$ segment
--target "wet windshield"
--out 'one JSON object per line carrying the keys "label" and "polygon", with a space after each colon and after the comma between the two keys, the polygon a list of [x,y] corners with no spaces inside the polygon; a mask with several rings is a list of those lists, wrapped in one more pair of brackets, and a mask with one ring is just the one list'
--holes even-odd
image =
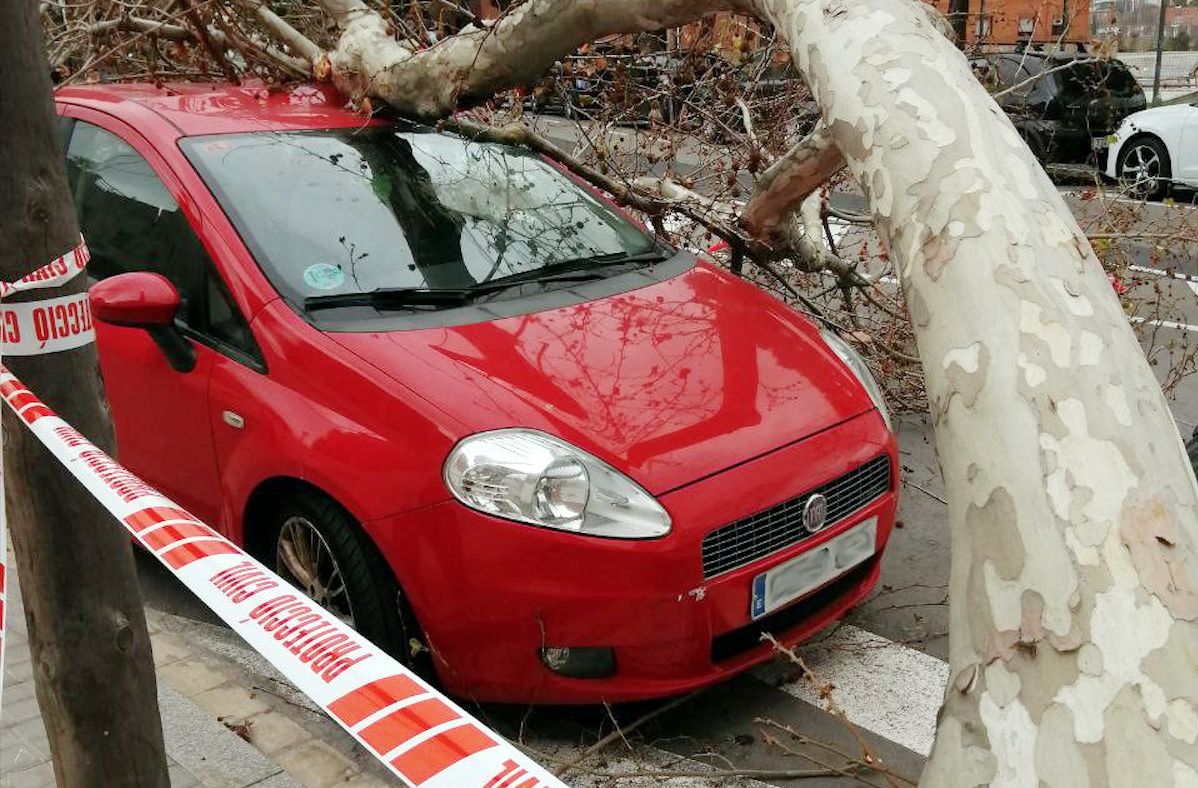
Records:
{"label": "wet windshield", "polygon": [[470,288],[505,277],[536,280],[535,270],[557,263],[642,255],[655,248],[652,237],[534,154],[513,147],[466,141],[455,136],[405,127],[370,127],[301,132],[266,132],[186,138],[180,145],[216,196],[275,287],[293,303],[302,304],[316,297],[408,288]]}

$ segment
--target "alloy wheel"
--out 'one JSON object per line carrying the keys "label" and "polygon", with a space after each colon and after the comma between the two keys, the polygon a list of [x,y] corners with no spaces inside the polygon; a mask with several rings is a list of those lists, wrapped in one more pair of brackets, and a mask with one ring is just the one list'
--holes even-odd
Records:
{"label": "alloy wheel", "polygon": [[1143,196],[1151,194],[1158,188],[1158,181],[1161,174],[1161,160],[1157,152],[1151,146],[1140,144],[1135,146],[1129,151],[1124,160],[1121,176],[1130,192],[1138,196]]}
{"label": "alloy wheel", "polygon": [[276,546],[276,563],[278,574],[348,626],[355,627],[355,616],[341,569],[327,541],[311,521],[301,516],[293,516],[284,521],[279,533]]}

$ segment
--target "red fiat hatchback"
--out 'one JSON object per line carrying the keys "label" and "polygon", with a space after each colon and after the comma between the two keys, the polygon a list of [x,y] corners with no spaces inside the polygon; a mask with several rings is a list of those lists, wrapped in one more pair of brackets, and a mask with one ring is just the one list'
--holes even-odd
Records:
{"label": "red fiat hatchback", "polygon": [[99,354],[123,463],[271,565],[315,600],[406,661],[433,672],[452,693],[481,700],[560,702],[622,701],[677,693],[724,678],[770,656],[761,632],[795,643],[839,616],[874,585],[896,508],[896,447],[876,386],[854,351],[748,283],[660,242],[600,195],[529,152],[352,114],[335,95],[310,87],[279,93],[245,87],[97,85],[57,93],[71,188],[88,243]]}

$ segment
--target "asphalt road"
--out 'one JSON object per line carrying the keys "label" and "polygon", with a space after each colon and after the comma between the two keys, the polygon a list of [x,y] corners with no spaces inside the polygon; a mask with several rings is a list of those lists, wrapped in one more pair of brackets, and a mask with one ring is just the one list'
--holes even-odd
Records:
{"label": "asphalt road", "polygon": [[[899,429],[903,482],[899,521],[883,563],[882,579],[873,595],[838,625],[799,650],[811,668],[828,686],[842,717],[831,713],[815,686],[797,679],[795,667],[783,661],[752,671],[673,706],[605,750],[566,779],[573,786],[612,785],[611,773],[667,772],[680,775],[668,781],[646,776],[619,780],[620,786],[802,785],[806,788],[868,784],[886,786],[884,778],[863,772],[789,780],[778,775],[789,772],[850,768],[865,746],[894,773],[915,779],[927,753],[947,673],[947,590],[949,551],[944,495],[929,428],[923,416],[902,417]],[[1168,241],[1112,239],[1125,247],[1135,270],[1130,293],[1149,346],[1198,342],[1198,282],[1198,250]],[[489,723],[523,742],[547,763],[568,761],[611,729],[615,719],[624,724],[664,705],[660,703],[605,709],[530,709],[490,705],[472,708]],[[190,634],[240,663],[250,673],[270,671],[150,558],[139,556],[141,583],[149,606],[197,621]],[[1198,211],[1190,207],[1154,205],[1137,208],[1126,233],[1198,222]],[[1179,425],[1187,434],[1198,421],[1198,377],[1191,377],[1173,390],[1173,408]],[[1097,204],[1071,189],[1065,196],[1083,224],[1099,220]],[[752,777],[703,777],[713,768],[752,771]],[[1168,302],[1168,321],[1150,324],[1157,305]],[[328,737],[342,735],[329,722]],[[785,731],[801,732],[802,740]]]}

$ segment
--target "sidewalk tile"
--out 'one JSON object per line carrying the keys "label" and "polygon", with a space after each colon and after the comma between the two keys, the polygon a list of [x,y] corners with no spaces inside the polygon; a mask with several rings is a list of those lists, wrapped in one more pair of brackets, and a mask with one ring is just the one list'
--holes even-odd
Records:
{"label": "sidewalk tile", "polygon": [[0,776],[32,767],[49,761],[49,754],[47,750],[31,743],[13,729],[7,728],[0,728]]}
{"label": "sidewalk tile", "polygon": [[163,684],[158,685],[158,695],[167,754],[208,788],[243,788],[273,775],[280,769],[258,751],[193,704],[186,698]]}
{"label": "sidewalk tile", "polygon": [[3,701],[6,708],[8,704],[31,698],[36,698],[36,686],[34,681],[32,679],[16,683],[5,683],[3,689]]}
{"label": "sidewalk tile", "polygon": [[393,788],[397,784],[397,780],[383,780],[367,774],[361,773],[346,783],[346,788]]}
{"label": "sidewalk tile", "polygon": [[176,762],[171,762],[168,768],[171,788],[197,788],[203,785],[200,781],[180,764]]}
{"label": "sidewalk tile", "polygon": [[327,788],[344,783],[358,771],[355,765],[330,746],[322,741],[313,739],[273,754],[272,758],[291,775],[308,788]]}
{"label": "sidewalk tile", "polygon": [[[2,715],[3,724],[6,728],[33,719],[40,719],[41,714],[36,697],[30,697],[15,699],[9,694],[6,687],[3,700]],[[23,682],[20,686],[24,684],[32,684],[32,682]]]}
{"label": "sidewalk tile", "polygon": [[48,756],[50,752],[49,744],[43,721],[40,717],[19,723],[4,726],[5,734],[11,731],[40,752],[45,752]]}
{"label": "sidewalk tile", "polygon": [[267,710],[268,706],[244,687],[227,682],[226,683],[192,696],[191,699],[202,708],[217,716],[240,720]]}
{"label": "sidewalk tile", "polygon": [[279,772],[279,773],[258,783],[256,783],[250,788],[306,788],[304,784],[298,782],[285,772]]}
{"label": "sidewalk tile", "polygon": [[150,638],[155,667],[159,668],[187,657],[191,654],[186,646],[171,635],[155,635]]}
{"label": "sidewalk tile", "polygon": [[1,788],[56,788],[56,784],[52,764],[47,762],[30,768],[4,775],[0,783]]}
{"label": "sidewalk tile", "polygon": [[3,681],[7,685],[23,682],[33,678],[33,670],[32,663],[29,659],[18,663],[10,663],[6,656]]}
{"label": "sidewalk tile", "polygon": [[252,744],[268,756],[310,738],[311,734],[299,724],[274,711],[268,711],[254,715],[246,720],[249,725],[248,733]]}
{"label": "sidewalk tile", "polygon": [[157,671],[160,679],[165,681],[176,691],[186,696],[190,697],[223,684],[227,679],[223,674],[208,667],[200,660],[193,657],[188,657],[162,666]]}

